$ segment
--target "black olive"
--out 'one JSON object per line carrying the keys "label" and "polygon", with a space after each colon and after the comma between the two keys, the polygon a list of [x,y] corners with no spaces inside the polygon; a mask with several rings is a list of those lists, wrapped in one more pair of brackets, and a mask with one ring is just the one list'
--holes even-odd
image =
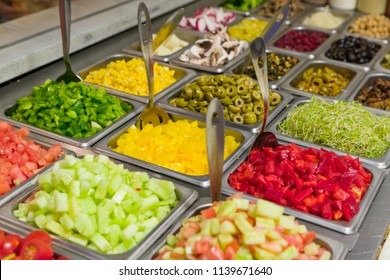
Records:
{"label": "black olive", "polygon": [[346,57],[346,56],[345,52],[340,52],[339,55],[339,60],[345,61]]}
{"label": "black olive", "polygon": [[359,64],[363,64],[369,61],[365,58],[363,57],[361,57],[358,61]]}
{"label": "black olive", "polygon": [[352,52],[348,52],[347,55],[347,61],[350,62],[356,62],[357,60],[357,56]]}

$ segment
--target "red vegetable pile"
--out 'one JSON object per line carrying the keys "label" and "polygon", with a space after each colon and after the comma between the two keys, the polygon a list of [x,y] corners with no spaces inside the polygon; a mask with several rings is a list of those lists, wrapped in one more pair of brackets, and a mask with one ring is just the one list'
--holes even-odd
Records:
{"label": "red vegetable pile", "polygon": [[16,130],[7,122],[0,122],[0,195],[4,194],[41,170],[41,169],[57,159],[62,151],[61,145],[57,144],[47,150],[35,143],[31,139],[27,139],[29,132],[28,128],[23,128]]}
{"label": "red vegetable pile", "polygon": [[193,17],[186,17],[184,16],[179,24],[179,26],[186,28],[191,28],[196,30],[200,32],[211,32],[220,29],[224,28],[229,23],[236,19],[236,15],[232,12],[226,11],[221,7],[215,7],[207,6],[209,7],[200,8],[196,11]]}
{"label": "red vegetable pile", "polygon": [[53,260],[55,259],[60,260],[65,260],[69,258],[62,256],[56,256],[52,248],[52,240],[49,234],[42,230],[37,230],[33,231],[23,238],[16,234],[6,234],[4,231],[0,230],[0,260]]}
{"label": "red vegetable pile", "polygon": [[328,219],[350,221],[359,210],[359,204],[371,182],[372,174],[365,170],[358,158],[354,159],[350,155],[340,156],[333,152],[322,149],[309,148],[305,149],[293,144],[281,145],[274,149],[266,147],[253,150],[250,154],[248,160],[243,162],[237,169],[229,175],[228,181],[230,186],[239,191],[283,205]]}
{"label": "red vegetable pile", "polygon": [[328,35],[322,32],[305,30],[290,30],[281,38],[275,43],[275,46],[281,48],[292,50],[300,52],[308,52],[313,51],[323,43],[328,37]]}

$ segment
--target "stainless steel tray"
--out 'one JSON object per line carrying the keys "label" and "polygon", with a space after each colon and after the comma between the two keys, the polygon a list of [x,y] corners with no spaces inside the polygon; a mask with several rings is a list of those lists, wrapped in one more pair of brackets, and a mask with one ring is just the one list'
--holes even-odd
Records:
{"label": "stainless steel tray", "polygon": [[[244,20],[248,20],[254,22],[252,21],[257,20],[261,22],[267,22],[267,24],[269,23],[270,19],[270,18],[263,17],[257,16],[249,16],[247,17],[241,18],[241,19],[233,24],[229,25],[227,29],[228,35],[229,33],[229,29],[238,25]],[[264,29],[260,30],[259,29],[255,29],[253,32],[256,34],[261,34],[266,27],[264,27]],[[238,40],[242,40],[244,39],[240,39],[234,36],[230,36],[237,39]],[[251,40],[252,41],[257,38],[256,37]],[[250,41],[245,40],[245,41],[250,42]]]}
{"label": "stainless steel tray", "polygon": [[[179,199],[179,203],[175,208],[171,210],[170,214],[166,217],[135,247],[129,251],[119,254],[104,254],[74,243],[51,233],[54,245],[62,250],[69,251],[81,258],[90,259],[112,259],[138,259],[149,247],[153,245],[158,238],[195,202],[199,195],[197,191],[193,190],[191,187],[176,180],[169,179],[162,175],[146,171],[144,169],[125,164],[125,168],[134,171],[138,171],[147,172],[151,178],[163,179],[172,181],[175,185],[176,189],[176,193]],[[30,183],[25,186],[25,192],[6,204],[0,208],[0,216],[2,221],[10,226],[10,233],[12,229],[17,229],[19,234],[25,234],[37,228],[25,222],[19,220],[13,215],[13,211],[16,207],[33,193],[37,186],[36,180],[28,182]],[[46,172],[51,171],[48,168]]]}
{"label": "stainless steel tray", "polygon": [[385,46],[378,56],[378,58],[375,63],[373,69],[377,71],[386,73],[390,73],[390,69],[386,68],[381,65],[384,60],[385,56],[385,55],[390,53],[390,45],[386,45],[388,46]]}
{"label": "stainless steel tray", "polygon": [[[285,25],[290,25],[296,20],[300,17],[304,15],[312,10],[314,6],[304,3],[301,0],[300,4],[305,8],[301,11],[296,13],[295,15],[291,16],[288,17],[285,22]],[[256,16],[264,16],[260,14],[260,13],[264,6],[265,7],[268,1],[264,1],[251,15]]]}
{"label": "stainless steel tray", "polygon": [[[175,70],[175,76],[176,82],[164,89],[160,92],[154,95],[154,101],[157,101],[163,96],[169,92],[179,87],[189,79],[196,75],[196,72],[192,70],[174,66],[169,64],[158,62],[160,65],[168,67],[171,70]],[[107,66],[111,62],[119,60],[123,60],[128,61],[132,59],[137,58],[144,60],[140,56],[128,54],[114,54],[78,72],[78,74],[82,79],[86,78],[89,72],[103,68]],[[111,94],[119,96],[125,99],[135,100],[139,102],[146,103],[148,102],[148,96],[141,96],[121,91],[115,89],[93,84],[95,86],[99,87],[106,88]]]}
{"label": "stainless steel tray", "polygon": [[[30,184],[30,181],[35,181],[38,176],[43,173],[53,165],[55,161],[54,162],[49,164],[38,172],[19,185],[14,187],[9,191],[6,193],[2,195],[0,195],[0,207],[17,196],[22,194],[25,190],[27,185]],[[32,140],[37,144],[38,144],[42,147],[47,149],[54,145],[52,145],[40,139],[39,140],[39,136],[34,134],[35,133],[30,133],[27,138]],[[64,155],[75,155],[75,153],[74,152],[63,147],[62,148],[62,154],[57,161],[63,158]]]}
{"label": "stainless steel tray", "polygon": [[43,136],[54,139],[58,141],[81,147],[88,147],[95,143],[115,129],[126,123],[141,112],[146,105],[134,100],[130,101],[123,98],[120,98],[125,102],[133,105],[133,110],[128,113],[114,123],[93,135],[89,137],[83,138],[73,138],[65,136],[52,132],[39,128],[23,122],[17,121],[9,117],[10,113],[15,109],[16,103],[8,104],[10,103],[3,104],[0,108],[0,120],[4,120],[10,123],[15,126],[20,127],[27,127],[30,131]]}
{"label": "stainless steel tray", "polygon": [[[199,31],[196,29],[192,28],[192,26],[183,27],[179,25],[176,29],[176,30],[180,32],[184,32],[189,34],[196,35],[199,37],[202,37],[211,32],[209,31],[204,31],[206,32]],[[241,14],[234,11],[230,11],[229,12],[233,12],[235,18],[224,26],[225,27],[227,27],[237,23],[239,21],[245,16]],[[219,3],[215,3],[212,5],[210,5],[200,8],[203,9],[207,7],[220,8],[222,7],[219,7]],[[184,13],[187,18],[191,18],[194,17],[195,11],[194,12],[194,13],[186,15],[188,14]],[[223,9],[225,13],[229,11],[225,9]],[[223,1],[218,1],[221,2]]]}
{"label": "stainless steel tray", "polygon": [[245,11],[244,11],[233,9],[226,8],[222,6],[226,1],[221,1],[222,3],[217,6],[224,8],[223,9],[227,11],[228,11],[244,16],[249,16],[259,10],[261,6],[261,4],[249,10]]}
{"label": "stainless steel tray", "polygon": [[[328,42],[333,40],[334,35],[331,31],[317,28],[313,27],[308,27],[302,26],[298,25],[300,26],[292,26],[277,34],[274,38],[270,40],[269,45],[273,49],[277,50],[281,50],[285,52],[290,55],[297,56],[295,55],[300,55],[305,57],[309,59],[313,59],[320,55],[328,45]],[[277,47],[275,44],[288,32],[292,30],[301,31],[316,32],[325,33],[328,37],[325,41],[314,50],[311,52],[301,52],[284,48]]]}
{"label": "stainless steel tray", "polygon": [[[355,87],[355,83],[360,80],[363,73],[362,71],[356,68],[348,68],[344,65],[340,63],[332,62],[331,63],[324,60],[308,60],[303,64],[295,71],[296,75],[289,75],[280,86],[282,89],[292,93],[292,94],[309,98],[313,96],[320,97],[325,99],[336,100],[340,100],[345,99],[351,93],[353,88]],[[324,96],[300,90],[296,87],[303,77],[303,73],[310,68],[314,68],[316,70],[323,67],[327,67],[338,73],[342,74],[345,77],[351,77],[350,81],[344,89],[336,96]]]}
{"label": "stainless steel tray", "polygon": [[[177,36],[180,39],[188,42],[188,46],[189,45],[193,43],[197,40],[203,37],[201,34],[185,32],[181,27],[181,29],[177,29],[173,34]],[[141,49],[140,42],[136,42],[132,44],[131,43],[130,48],[123,49],[124,52],[127,53],[139,56],[141,57],[142,53]],[[185,47],[184,48],[165,56],[155,55],[152,57],[156,60],[155,61],[168,63],[176,54],[182,51]]]}
{"label": "stainless steel tray", "polygon": [[[338,33],[344,30],[345,26],[348,25],[350,20],[354,14],[354,12],[349,10],[342,10],[338,9],[330,8],[330,12],[331,11],[333,15],[343,18],[345,20],[336,28],[329,28],[331,29],[316,27],[321,29],[330,31],[333,33]],[[303,22],[306,18],[314,14],[315,13],[320,12],[325,10],[325,7],[315,7],[315,8],[308,11],[307,13],[303,14],[292,23],[292,25],[301,25],[310,28],[314,27],[313,26],[305,24]]]}
{"label": "stainless steel tray", "polygon": [[[194,117],[199,116],[204,116],[204,114],[186,109],[178,107],[173,106],[168,103],[173,98],[180,96],[181,90],[172,93],[166,96],[160,100],[160,106],[166,108],[175,112],[186,114]],[[277,116],[293,99],[292,95],[287,93],[283,91],[271,89],[273,91],[280,94],[282,98],[281,102],[275,106],[273,110],[269,112],[269,115],[267,121],[269,124],[273,118]],[[261,128],[262,122],[260,122],[253,124],[243,124],[235,123],[232,121],[225,121],[233,127],[237,127],[245,130],[249,130],[255,133],[259,132]],[[194,79],[188,83],[192,83],[195,79]]]}
{"label": "stainless steel tray", "polygon": [[180,55],[186,51],[186,50],[191,48],[194,44],[192,44],[184,48],[183,48],[181,52],[177,53],[170,61],[170,63],[184,67],[188,68],[192,68],[201,71],[215,73],[222,73],[226,71],[231,67],[238,63],[245,57],[249,54],[249,48],[247,47],[239,54],[237,56],[227,63],[223,65],[212,67],[214,66],[209,66],[199,65],[192,63],[184,62],[179,60]]}
{"label": "stainless steel tray", "polygon": [[[269,81],[269,87],[272,89],[279,89],[281,84],[291,75],[295,72],[295,70],[299,69],[301,65],[305,62],[307,58],[298,53],[293,55],[284,52],[286,51],[282,49],[275,50],[269,49],[267,49],[266,53],[268,54],[273,53],[277,54],[279,56],[284,56],[284,57],[288,56],[296,58],[299,60],[288,72],[279,79],[274,81]],[[240,63],[225,72],[227,73],[236,74],[240,74],[241,68],[246,65],[252,65],[252,63],[249,54],[248,55],[241,63]]]}
{"label": "stainless steel tray", "polygon": [[[372,174],[372,181],[359,205],[360,209],[351,221],[337,221],[325,219],[321,217],[307,213],[282,205],[285,209],[285,213],[295,216],[300,219],[341,233],[350,235],[356,233],[359,229],[368,211],[370,206],[385,177],[385,173],[381,170],[373,166],[363,163],[365,169]],[[223,175],[221,192],[224,194],[229,196],[238,192],[229,185],[228,180],[229,175],[237,169],[241,163],[247,160],[247,157],[242,157],[233,164]],[[248,194],[243,194],[244,197],[250,200],[256,200],[256,197]],[[284,141],[279,141],[280,144],[285,145],[288,143]],[[249,155],[249,150],[248,149],[243,155]],[[290,143],[294,143],[292,140]]]}
{"label": "stainless steel tray", "polygon": [[[328,147],[322,146],[312,143],[307,142],[302,140],[290,137],[286,135],[280,133],[277,128],[278,123],[283,121],[287,117],[288,113],[296,107],[301,105],[307,102],[310,102],[310,99],[304,98],[300,98],[298,99],[294,99],[290,106],[275,118],[268,126],[268,130],[276,134],[278,138],[284,141],[297,144],[306,147],[324,148],[335,152],[339,154],[349,154],[349,153],[333,149]],[[361,162],[369,164],[382,169],[386,168],[390,166],[390,147],[385,154],[381,157],[377,158],[369,158],[350,154],[354,157],[360,157]],[[366,108],[373,113],[376,113],[368,107]]]}
{"label": "stainless steel tray", "polygon": [[[127,128],[135,124],[135,119],[127,125],[123,126],[97,143],[92,148],[94,152],[101,153],[125,162],[139,166],[152,171],[164,174],[173,178],[176,178],[185,182],[193,184],[202,187],[208,187],[210,183],[210,179],[208,174],[200,176],[193,176],[182,173],[151,163],[141,160],[116,152],[112,149],[117,146],[117,139],[126,132]],[[223,170],[226,170],[244,150],[251,145],[255,135],[250,132],[231,127],[228,123],[225,127],[225,133],[234,137],[236,141],[240,141],[241,144],[224,162]],[[166,110],[174,121],[182,119],[193,120],[197,120],[200,127],[205,127],[205,115],[201,116],[191,116],[184,114],[178,114],[171,110],[167,109]]]}
{"label": "stainless steel tray", "polygon": [[[202,197],[183,215],[180,217],[179,222],[175,223],[155,244],[155,245],[148,250],[144,255],[142,255],[141,259],[146,260],[150,260],[157,254],[159,250],[166,242],[167,236],[170,234],[174,234],[178,232],[182,224],[181,223],[182,220],[200,214],[200,211],[207,208],[211,206],[210,199]],[[341,242],[331,238],[321,235],[321,233],[317,233],[317,238],[316,236],[315,242],[328,249],[332,254],[332,260],[343,260],[348,252],[347,247]],[[308,230],[310,230],[310,226],[308,226]]]}
{"label": "stainless steel tray", "polygon": [[[371,87],[376,80],[376,79],[380,78],[385,81],[390,82],[390,73],[385,73],[371,72],[363,78],[356,87],[353,94],[349,96],[348,101],[357,101],[357,98],[361,89],[365,87]],[[390,117],[390,110],[388,111],[368,106],[364,105],[362,105],[370,109],[374,112],[378,114],[388,114]]]}
{"label": "stainless steel tray", "polygon": [[[31,230],[29,231],[20,231],[19,227],[15,225],[4,222],[6,221],[0,220],[0,230],[2,230],[7,234],[16,234],[24,238],[27,234],[31,232]],[[64,248],[59,247],[56,245],[52,244],[52,247],[54,252],[54,256],[63,256],[67,257],[72,260],[83,260],[85,259],[71,251]]]}
{"label": "stainless steel tray", "polygon": [[[366,37],[358,36],[354,34],[346,32],[342,32],[342,33],[337,34],[326,44],[326,48],[322,50],[322,52],[318,57],[318,59],[326,60],[327,61],[331,61],[330,63],[332,64],[336,62],[344,65],[347,67],[358,68],[364,70],[365,72],[369,72],[374,65],[381,53],[385,46],[382,42],[373,40]],[[375,55],[369,62],[361,64],[336,60],[328,57],[325,54],[330,48],[333,42],[334,42],[340,39],[347,37],[347,36],[360,37],[365,39],[380,46],[380,48]]]}
{"label": "stainless steel tray", "polygon": [[389,42],[390,36],[386,38],[382,39],[380,39],[363,35],[357,34],[358,33],[353,33],[349,31],[349,27],[359,18],[368,14],[356,11],[355,11],[351,19],[349,20],[347,25],[345,25],[343,31],[346,35],[351,36],[362,37],[370,41],[374,42],[378,42],[382,44],[388,44]]}

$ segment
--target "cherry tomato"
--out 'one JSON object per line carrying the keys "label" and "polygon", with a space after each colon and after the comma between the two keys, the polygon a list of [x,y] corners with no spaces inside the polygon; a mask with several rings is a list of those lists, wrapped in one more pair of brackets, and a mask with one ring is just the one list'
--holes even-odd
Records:
{"label": "cherry tomato", "polygon": [[52,241],[52,239],[51,237],[46,231],[42,230],[35,230],[31,232],[24,238],[24,241],[29,240],[39,240],[46,244],[51,245]]}
{"label": "cherry tomato", "polygon": [[54,252],[50,244],[48,244],[40,240],[34,239],[27,240],[26,238],[23,243],[21,247],[20,253],[19,255],[28,259],[39,260],[48,260],[53,259]]}
{"label": "cherry tomato", "polygon": [[5,257],[13,253],[18,253],[19,246],[22,240],[18,235],[13,234],[9,234],[4,237],[4,238],[1,250],[1,254],[4,258]]}
{"label": "cherry tomato", "polygon": [[1,249],[4,241],[5,234],[4,231],[0,230],[0,247]]}

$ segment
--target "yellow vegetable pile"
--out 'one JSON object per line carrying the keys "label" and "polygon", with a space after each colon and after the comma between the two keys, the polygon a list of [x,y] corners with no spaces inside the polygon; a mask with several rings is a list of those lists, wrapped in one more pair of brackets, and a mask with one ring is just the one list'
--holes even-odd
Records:
{"label": "yellow vegetable pile", "polygon": [[[145,125],[141,131],[134,125],[130,126],[125,133],[121,135],[117,142],[117,146],[114,151],[173,170],[189,175],[198,176],[208,174],[207,150],[206,145],[206,129],[199,127],[199,123],[195,121],[182,120],[174,121],[170,120],[168,123],[154,127],[151,124]],[[224,157],[225,159],[240,145],[233,136],[225,136],[225,142]]]}
{"label": "yellow vegetable pile", "polygon": [[[90,72],[85,79],[86,82],[103,86],[139,96],[148,96],[148,90],[145,66],[143,60],[136,58],[127,61],[123,60],[118,60],[110,62],[106,67]],[[154,63],[154,94],[156,94],[163,90],[172,84],[176,82],[175,71],[165,66],[163,66],[157,63]]]}
{"label": "yellow vegetable pile", "polygon": [[240,40],[251,41],[258,37],[263,31],[267,25],[268,21],[254,18],[248,19],[250,18],[246,18],[239,22],[239,23],[228,28],[228,33],[230,36]]}

